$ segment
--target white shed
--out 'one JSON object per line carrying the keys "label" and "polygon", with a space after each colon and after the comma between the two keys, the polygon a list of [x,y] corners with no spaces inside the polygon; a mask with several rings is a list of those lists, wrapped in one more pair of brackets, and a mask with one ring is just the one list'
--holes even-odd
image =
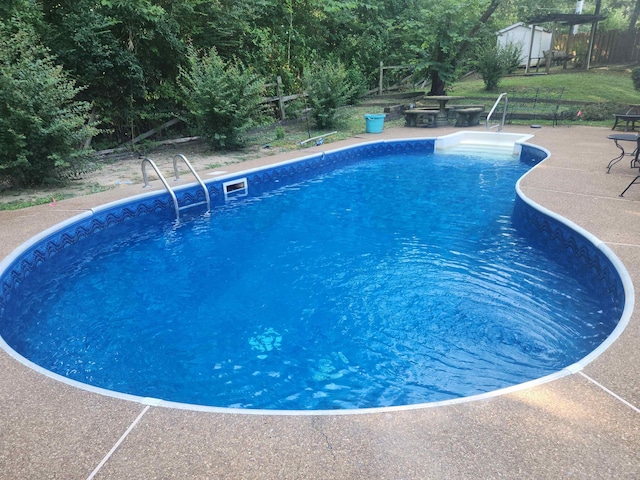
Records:
{"label": "white shed", "polygon": [[[551,49],[552,37],[552,33],[539,26],[535,26],[535,32],[531,26],[527,26],[523,22],[519,22],[503,29],[497,32],[498,49],[509,44],[515,44],[521,47],[522,53],[520,61],[522,66],[526,66],[530,53],[531,59],[530,66],[536,66],[540,60],[544,57],[543,52]],[[533,37],[533,44],[531,41],[532,32],[534,32]]]}

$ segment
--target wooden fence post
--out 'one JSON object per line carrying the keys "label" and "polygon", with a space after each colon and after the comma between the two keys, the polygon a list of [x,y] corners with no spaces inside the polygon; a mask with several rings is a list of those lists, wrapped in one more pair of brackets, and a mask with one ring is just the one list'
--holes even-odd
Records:
{"label": "wooden fence post", "polygon": [[384,66],[383,61],[380,61],[379,74],[379,79],[378,94],[381,95],[383,94],[383,78]]}
{"label": "wooden fence post", "polygon": [[285,110],[285,104],[282,93],[282,80],[281,76],[277,76],[277,83],[276,87],[278,99],[278,104],[280,116],[280,120],[283,121],[286,119]]}

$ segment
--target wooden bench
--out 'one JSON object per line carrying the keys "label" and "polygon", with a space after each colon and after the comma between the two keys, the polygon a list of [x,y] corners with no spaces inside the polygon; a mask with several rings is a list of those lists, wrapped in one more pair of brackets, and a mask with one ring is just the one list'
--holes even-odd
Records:
{"label": "wooden bench", "polygon": [[424,109],[412,109],[404,111],[405,121],[405,126],[410,127],[427,127],[432,128],[436,127],[436,118],[440,110],[434,109]]}
{"label": "wooden bench", "polygon": [[455,127],[468,127],[475,126],[479,125],[479,116],[484,110],[484,106],[475,107],[463,108],[459,109],[457,108],[454,110],[456,114],[456,120]]}
{"label": "wooden bench", "polygon": [[624,121],[625,125],[624,131],[629,131],[629,123],[631,123],[631,130],[635,132],[635,122],[640,120],[640,114],[632,114],[626,113],[628,114],[614,114],[615,120],[612,130],[615,130],[618,125],[618,123]]}

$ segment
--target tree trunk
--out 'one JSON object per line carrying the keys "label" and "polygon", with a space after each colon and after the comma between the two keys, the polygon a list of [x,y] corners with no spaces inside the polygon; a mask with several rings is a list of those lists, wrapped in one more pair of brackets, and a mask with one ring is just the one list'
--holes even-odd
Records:
{"label": "tree trunk", "polygon": [[628,31],[632,33],[634,29],[635,31],[636,24],[640,15],[640,0],[636,0],[635,5],[635,7],[631,13],[630,17],[629,18],[629,22]]}
{"label": "tree trunk", "polygon": [[[430,92],[427,94],[430,96],[437,96],[446,95],[445,87],[446,87],[444,80],[441,78],[439,70],[437,67],[431,67],[430,69],[431,87]],[[436,51],[436,65],[442,65],[445,59],[444,52],[439,44]]]}
{"label": "tree trunk", "polygon": [[431,82],[431,88],[428,94],[430,96],[435,96],[446,95],[445,86],[445,82],[441,79],[438,70],[432,70],[430,74]]}
{"label": "tree trunk", "polygon": [[[492,0],[488,7],[478,21],[470,31],[466,39],[462,43],[456,54],[455,58],[456,62],[462,57],[471,44],[471,39],[473,39],[480,29],[490,18],[500,4],[502,0]],[[640,0],[636,1],[640,2]]]}

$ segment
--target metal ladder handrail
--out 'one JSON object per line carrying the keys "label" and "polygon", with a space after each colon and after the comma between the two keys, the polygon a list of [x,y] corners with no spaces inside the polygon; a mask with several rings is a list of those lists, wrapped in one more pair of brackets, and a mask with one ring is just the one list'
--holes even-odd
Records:
{"label": "metal ladder handrail", "polygon": [[[505,93],[501,93],[487,116],[486,121],[486,129],[489,130],[496,127],[498,128],[498,131],[502,131],[503,129],[506,117],[508,102],[508,96],[506,92]],[[490,126],[489,123],[492,115],[503,98],[504,98],[504,105],[502,117],[501,122]]]}
{"label": "metal ladder handrail", "polygon": [[177,163],[178,159],[182,159],[186,164],[191,172],[194,176],[199,184],[203,189],[205,197],[205,201],[191,204],[180,207],[176,196],[173,190],[154,162],[148,158],[143,158],[141,166],[144,184],[143,188],[148,188],[150,186],[146,169],[147,164],[151,165],[151,166],[162,183],[171,196],[176,214],[176,221],[180,218],[179,214],[180,210],[193,207],[207,203],[207,214],[210,210],[210,198],[209,193],[205,185],[199,176],[195,171],[184,155],[178,153],[173,160],[173,164],[175,176],[175,180],[179,180],[179,173],[177,167]]}
{"label": "metal ladder handrail", "polygon": [[180,209],[178,203],[177,198],[173,190],[169,185],[164,177],[159,170],[156,164],[150,159],[145,157],[142,161],[141,165],[144,184],[143,188],[146,188],[150,187],[146,170],[146,165],[147,163],[151,165],[156,174],[163,184],[166,190],[168,191],[172,198],[175,210],[176,215],[176,219],[179,219],[179,211]]}
{"label": "metal ladder handrail", "polygon": [[[186,157],[182,154],[176,154],[173,159],[173,165],[175,177],[175,181],[179,180],[179,172],[177,167],[177,163],[178,159],[182,159],[189,169],[199,184],[202,188],[204,192],[205,198],[205,202],[207,206],[207,212],[211,211],[210,210],[210,196],[207,188]],[[187,206],[190,207],[202,204],[203,202],[198,203]]]}

